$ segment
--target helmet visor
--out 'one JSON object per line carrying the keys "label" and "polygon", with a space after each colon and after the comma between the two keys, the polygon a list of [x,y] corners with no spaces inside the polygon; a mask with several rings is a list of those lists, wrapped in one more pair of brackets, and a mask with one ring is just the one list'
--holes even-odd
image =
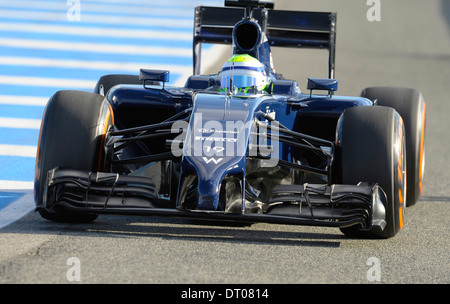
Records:
{"label": "helmet visor", "polygon": [[232,87],[240,89],[244,88],[248,88],[252,87],[257,86],[257,82],[256,78],[251,76],[245,75],[235,75],[231,76],[225,76],[221,77],[221,87],[224,88],[230,88],[230,84],[231,82]]}

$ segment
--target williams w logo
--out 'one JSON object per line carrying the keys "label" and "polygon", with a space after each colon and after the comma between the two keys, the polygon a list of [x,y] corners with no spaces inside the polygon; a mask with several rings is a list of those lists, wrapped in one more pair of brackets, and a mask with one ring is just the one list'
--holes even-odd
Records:
{"label": "williams w logo", "polygon": [[219,159],[213,158],[202,157],[202,158],[205,162],[206,164],[210,164],[208,163],[212,162],[217,165],[217,164],[223,160],[223,158],[217,158]]}

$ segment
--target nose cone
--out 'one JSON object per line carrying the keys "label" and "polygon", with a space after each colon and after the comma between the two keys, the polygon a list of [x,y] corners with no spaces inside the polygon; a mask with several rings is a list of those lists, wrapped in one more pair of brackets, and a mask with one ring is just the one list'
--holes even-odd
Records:
{"label": "nose cone", "polygon": [[[216,94],[199,94],[195,97],[193,110],[183,149],[182,177],[197,175],[197,183],[198,200],[194,209],[220,211],[220,186],[225,176],[236,175],[245,176],[245,165],[250,131],[252,127],[255,102],[250,102],[248,98],[242,98]],[[181,182],[181,187],[185,184]]]}

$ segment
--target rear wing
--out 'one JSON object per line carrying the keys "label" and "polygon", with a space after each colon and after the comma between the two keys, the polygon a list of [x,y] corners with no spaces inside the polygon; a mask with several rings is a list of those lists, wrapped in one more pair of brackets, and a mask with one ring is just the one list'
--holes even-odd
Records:
{"label": "rear wing", "polygon": [[[328,75],[330,79],[334,78],[335,62],[336,20],[336,13],[320,12],[287,11],[262,8],[255,8],[252,13],[252,17],[256,19],[264,32],[271,47],[281,47],[304,48],[325,49],[329,50]],[[243,19],[245,12],[245,8],[239,7],[220,7],[198,6],[195,10],[194,37],[193,42],[193,71],[195,75],[200,74],[201,43],[226,44],[232,44],[232,33],[234,25],[239,21]]]}

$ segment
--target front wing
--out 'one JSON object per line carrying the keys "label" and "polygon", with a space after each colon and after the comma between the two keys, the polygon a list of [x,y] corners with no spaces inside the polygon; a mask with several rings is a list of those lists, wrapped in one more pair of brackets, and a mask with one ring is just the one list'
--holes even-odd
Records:
{"label": "front wing", "polygon": [[270,200],[264,203],[261,208],[246,208],[246,200],[242,201],[242,213],[201,210],[189,210],[182,206],[177,206],[176,201],[158,197],[153,181],[149,177],[134,176],[112,173],[98,173],[55,168],[49,171],[45,186],[43,207],[50,213],[59,207],[77,213],[110,214],[164,216],[254,223],[259,222],[300,225],[336,227],[346,227],[354,225],[360,225],[361,229],[366,230],[375,228],[383,230],[386,224],[385,217],[386,196],[383,190],[376,184],[342,185],[311,184],[295,185],[279,185],[274,188]]}

